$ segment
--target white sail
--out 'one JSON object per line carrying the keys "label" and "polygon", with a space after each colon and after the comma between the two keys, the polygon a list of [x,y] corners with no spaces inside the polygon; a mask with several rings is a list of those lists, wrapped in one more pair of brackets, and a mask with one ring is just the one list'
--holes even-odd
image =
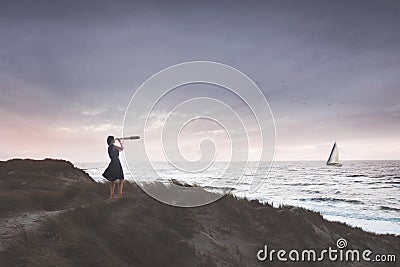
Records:
{"label": "white sail", "polygon": [[339,155],[338,148],[336,144],[336,142],[335,142],[332,149],[329,157],[327,163],[327,165],[334,165],[339,164]]}

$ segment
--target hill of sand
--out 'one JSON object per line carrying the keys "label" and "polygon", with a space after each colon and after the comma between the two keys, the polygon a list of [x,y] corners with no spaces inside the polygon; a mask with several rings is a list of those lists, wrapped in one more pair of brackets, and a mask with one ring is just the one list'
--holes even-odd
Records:
{"label": "hill of sand", "polygon": [[[273,262],[261,262],[257,260],[257,252],[266,245],[271,249],[300,250],[312,248],[318,250],[331,248],[336,249],[336,241],[340,238],[346,239],[349,249],[370,250],[374,253],[387,254],[395,254],[399,262],[400,237],[391,235],[378,235],[350,227],[344,224],[324,220],[320,214],[299,208],[286,206],[278,208],[228,195],[211,204],[196,208],[176,208],[158,202],[147,195],[135,183],[125,183],[125,197],[117,200],[107,200],[108,185],[96,183],[83,171],[74,167],[69,161],[47,159],[42,161],[26,160],[12,160],[0,163],[0,266],[268,266],[399,266],[394,263],[383,264],[360,262],[331,262],[326,260],[322,262],[279,262],[275,257]],[[158,188],[165,186],[157,183]]]}

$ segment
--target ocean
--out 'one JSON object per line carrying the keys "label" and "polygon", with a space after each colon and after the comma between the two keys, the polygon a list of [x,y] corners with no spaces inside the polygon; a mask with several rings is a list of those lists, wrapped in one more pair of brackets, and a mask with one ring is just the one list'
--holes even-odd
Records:
{"label": "ocean", "polygon": [[[301,207],[320,212],[326,220],[345,222],[350,225],[359,227],[367,231],[378,233],[387,233],[400,235],[400,161],[343,161],[343,167],[326,166],[322,161],[301,161],[297,162],[274,162],[267,177],[255,193],[249,193],[249,186],[254,174],[255,163],[250,163],[244,173],[238,170],[239,174],[234,177],[222,178],[227,163],[218,162],[213,164],[209,169],[198,173],[183,173],[166,162],[153,163],[160,176],[155,178],[148,169],[147,171],[140,162],[129,164],[130,169],[134,171],[134,176],[138,182],[145,182],[158,181],[164,183],[169,183],[169,179],[173,179],[199,185],[210,191],[217,191],[222,188],[232,188],[232,193],[238,196],[258,200],[263,203],[267,202],[276,206],[283,204]],[[90,163],[80,162],[74,164],[85,171],[98,182],[106,181],[101,175],[109,162],[102,162]],[[129,172],[121,158],[126,180],[135,180]],[[242,179],[238,184],[237,179],[240,173],[244,174]],[[261,169],[269,167],[261,164]],[[231,167],[236,165],[232,163]]]}

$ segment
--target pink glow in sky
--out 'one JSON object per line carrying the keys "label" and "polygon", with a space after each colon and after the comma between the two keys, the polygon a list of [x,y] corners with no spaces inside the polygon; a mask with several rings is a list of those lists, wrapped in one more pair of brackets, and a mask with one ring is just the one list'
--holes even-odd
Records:
{"label": "pink glow in sky", "polygon": [[[17,1],[4,2],[0,11],[0,107],[2,148],[0,152],[0,160],[15,158],[62,158],[74,161],[107,161],[105,138],[108,134],[121,135],[124,112],[131,96],[141,83],[154,73],[168,66],[191,60],[207,60],[225,63],[242,71],[256,81],[271,105],[276,124],[276,160],[326,160],[333,142],[338,141],[341,159],[400,159],[400,54],[398,50],[400,46],[400,1],[309,1],[309,5],[296,1],[260,1],[249,4],[244,1],[148,2],[46,1],[21,3]],[[189,140],[187,153],[193,153]],[[230,97],[220,93],[221,98]],[[223,147],[219,153],[226,153]]]}

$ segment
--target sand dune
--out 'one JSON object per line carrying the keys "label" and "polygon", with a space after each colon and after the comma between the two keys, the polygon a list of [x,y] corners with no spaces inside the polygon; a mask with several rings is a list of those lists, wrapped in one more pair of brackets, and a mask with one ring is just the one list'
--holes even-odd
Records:
{"label": "sand dune", "polygon": [[[239,198],[229,195],[212,204],[197,208],[176,208],[158,202],[147,195],[135,184],[127,183],[125,189],[126,194],[124,198],[116,200],[106,200],[109,186],[96,183],[84,172],[66,161],[49,159],[44,161],[22,160],[13,160],[0,163],[0,266],[267,266],[369,266],[364,262],[302,262],[298,263],[264,262],[257,261],[257,252],[265,246],[275,249],[324,249],[330,246],[336,248],[336,241],[340,238],[345,238],[350,249],[369,249],[376,253],[396,254],[399,261],[400,238],[392,235],[376,235],[343,224],[326,221],[317,213],[294,207],[285,206],[278,208]],[[397,266],[393,263],[381,266]],[[156,187],[165,188],[161,183]]]}

